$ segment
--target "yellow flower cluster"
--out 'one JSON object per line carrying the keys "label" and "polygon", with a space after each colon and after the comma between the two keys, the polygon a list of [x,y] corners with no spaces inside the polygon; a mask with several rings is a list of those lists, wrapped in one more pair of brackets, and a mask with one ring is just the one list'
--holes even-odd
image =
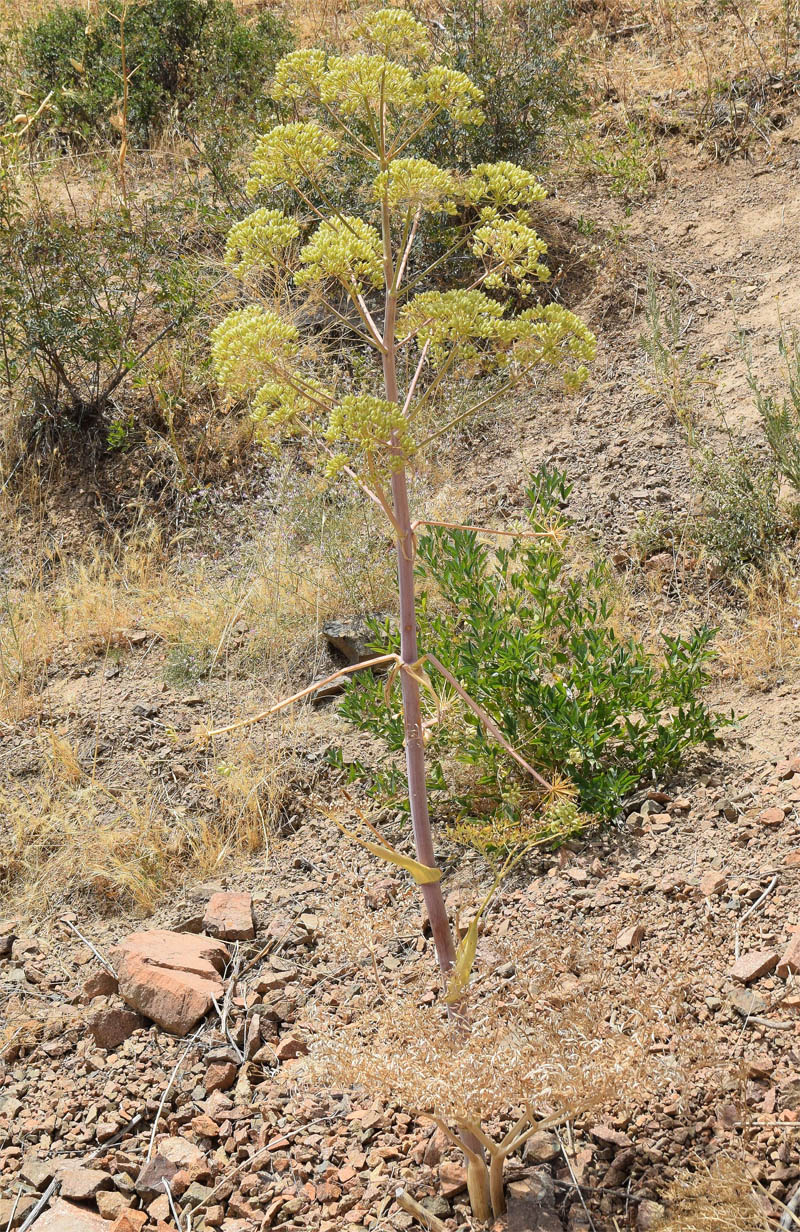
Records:
{"label": "yellow flower cluster", "polygon": [[333,217],[321,223],[299,255],[303,268],[295,274],[295,281],[299,287],[330,278],[336,279],[346,287],[362,291],[365,286],[378,287],[383,285],[383,256],[380,236],[374,228],[355,216]]}
{"label": "yellow flower cluster", "polygon": [[407,336],[413,333],[420,349],[428,342],[433,359],[441,359],[454,347],[460,356],[466,358],[478,354],[478,342],[487,342],[500,336],[500,328],[504,307],[478,290],[453,290],[445,292],[425,292],[417,296],[404,307],[399,316],[398,328]]}
{"label": "yellow flower cluster", "polygon": [[300,49],[286,54],[277,64],[271,90],[272,96],[276,101],[295,100],[318,96],[321,83],[326,69],[327,57],[325,52],[320,49]]}
{"label": "yellow flower cluster", "polygon": [[298,332],[295,326],[282,318],[273,310],[253,305],[231,312],[213,331],[211,337],[212,360],[218,383],[233,396],[242,396],[255,390],[296,354],[298,347]]}
{"label": "yellow flower cluster", "polygon": [[251,164],[247,191],[251,196],[260,190],[277,188],[283,185],[294,186],[308,178],[316,179],[324,172],[338,146],[337,138],[313,120],[276,126],[259,138]]}
{"label": "yellow flower cluster", "polygon": [[413,452],[414,442],[410,432],[408,422],[398,404],[370,395],[347,395],[331,412],[326,436],[330,442],[345,441],[364,451],[367,455],[384,454],[391,451],[396,463],[400,465]]}
{"label": "yellow flower cluster", "polygon": [[440,108],[448,112],[455,122],[470,125],[479,125],[483,123],[484,115],[480,106],[484,98],[483,93],[465,74],[442,65],[435,65],[418,79],[416,92],[418,102],[426,107]]}
{"label": "yellow flower cluster", "polygon": [[546,191],[533,174],[515,164],[505,161],[500,161],[495,163],[479,164],[473,168],[464,185],[465,199],[474,206],[486,201],[496,207],[523,205],[546,198]]}
{"label": "yellow flower cluster", "polygon": [[302,378],[298,376],[295,384],[277,380],[270,380],[260,387],[253,400],[251,408],[252,418],[258,426],[261,439],[291,436],[310,429],[311,424],[330,403],[331,395],[329,390],[319,381],[314,378]]}
{"label": "yellow flower cluster", "polygon": [[586,365],[594,359],[596,351],[596,337],[580,318],[561,305],[551,303],[526,310],[505,324],[509,328],[506,337],[511,346],[511,353],[516,361],[526,367],[544,363],[562,370],[568,387],[573,389],[579,387],[589,375]]}
{"label": "yellow flower cluster", "polygon": [[298,223],[278,210],[262,208],[232,226],[227,238],[225,253],[225,264],[241,278],[252,269],[286,261],[286,251],[298,237],[301,231]]}
{"label": "yellow flower cluster", "polygon": [[413,212],[419,208],[428,211],[444,209],[449,212],[454,209],[454,199],[457,193],[457,183],[453,173],[423,158],[398,158],[391,163],[388,169],[380,173],[374,181],[373,192],[375,200],[381,200],[385,192],[391,207]]}
{"label": "yellow flower cluster", "polygon": [[415,93],[415,78],[408,68],[382,55],[373,55],[362,52],[354,55],[330,57],[327,70],[320,83],[319,96],[322,102],[337,109],[344,115],[353,115],[366,105],[373,113],[379,112],[381,101],[389,108],[406,110]]}
{"label": "yellow flower cluster", "polygon": [[539,237],[535,230],[517,219],[495,219],[491,222],[483,224],[474,233],[472,249],[474,255],[484,259],[491,271],[484,281],[486,288],[499,288],[513,283],[523,295],[529,295],[533,289],[532,278],[542,282],[549,278],[549,269],[539,258],[547,251],[545,242]]}
{"label": "yellow flower cluster", "polygon": [[412,59],[426,57],[430,52],[430,45],[425,27],[404,9],[396,8],[381,10],[369,16],[362,24],[356,27],[356,36],[365,44],[372,47],[385,56],[404,56]]}

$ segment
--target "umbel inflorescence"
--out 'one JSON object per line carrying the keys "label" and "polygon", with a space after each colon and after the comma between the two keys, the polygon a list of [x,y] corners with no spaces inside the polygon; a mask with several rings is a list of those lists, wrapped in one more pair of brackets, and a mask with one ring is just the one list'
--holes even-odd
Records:
{"label": "umbel inflorescence", "polygon": [[[231,228],[226,251],[227,266],[260,291],[261,302],[235,311],[214,331],[211,348],[219,381],[234,399],[249,398],[263,438],[276,445],[290,437],[315,437],[330,475],[345,469],[373,481],[411,460],[422,447],[448,373],[502,371],[505,385],[515,384],[540,363],[559,368],[571,385],[579,384],[594,353],[594,336],[574,314],[554,302],[510,312],[508,302],[521,303],[548,277],[544,244],[532,226],[531,207],[546,194],[531,172],[507,162],[479,165],[464,175],[412,154],[427,128],[444,112],[462,124],[480,124],[482,95],[464,74],[433,62],[425,28],[405,11],[384,9],[356,33],[363,49],[349,56],[327,55],[319,49],[293,51],[277,65],[272,96],[298,117],[269,130],[259,139],[252,159],[248,192],[269,202]],[[431,219],[451,230],[450,251],[468,256],[469,284],[444,291],[435,285],[435,271],[418,268],[421,226]],[[355,381],[347,363],[333,363],[316,347],[320,309],[374,355],[374,374]],[[342,160],[361,165],[361,191],[345,212],[337,203]],[[387,360],[397,373],[397,389],[385,388]],[[302,311],[304,299],[314,304],[314,314]]]}

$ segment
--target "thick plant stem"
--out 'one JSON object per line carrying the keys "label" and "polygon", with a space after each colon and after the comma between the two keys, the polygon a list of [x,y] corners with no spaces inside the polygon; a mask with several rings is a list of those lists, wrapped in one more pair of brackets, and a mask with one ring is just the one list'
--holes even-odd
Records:
{"label": "thick plant stem", "polygon": [[[401,676],[409,799],[417,859],[424,865],[435,866],[435,858],[428,806],[420,688],[417,680],[407,671],[402,671]],[[413,664],[419,659],[415,602],[414,571],[414,540],[411,523],[405,470],[397,470],[392,477],[392,492],[394,512],[398,527],[397,564],[400,608],[401,657],[406,664]],[[443,975],[447,976],[455,960],[455,950],[440,883],[421,886],[429,919],[438,961]]]}

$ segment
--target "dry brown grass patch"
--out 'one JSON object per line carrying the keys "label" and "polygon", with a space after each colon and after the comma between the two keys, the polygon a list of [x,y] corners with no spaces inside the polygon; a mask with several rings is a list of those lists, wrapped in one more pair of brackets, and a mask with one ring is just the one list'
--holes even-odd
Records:
{"label": "dry brown grass patch", "polygon": [[682,1174],[671,1184],[661,1198],[667,1209],[664,1217],[655,1225],[654,1232],[763,1232],[773,1226],[767,1219],[762,1203],[743,1165],[737,1160],[721,1156],[710,1168],[703,1163],[696,1172]]}

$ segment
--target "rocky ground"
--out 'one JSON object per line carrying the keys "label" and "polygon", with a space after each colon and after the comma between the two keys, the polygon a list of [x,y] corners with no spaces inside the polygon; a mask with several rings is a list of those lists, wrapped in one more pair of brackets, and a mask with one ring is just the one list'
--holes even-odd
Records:
{"label": "rocky ground", "polygon": [[[460,1154],[415,1110],[368,1096],[359,1081],[335,1090],[306,1075],[319,1013],[345,1024],[428,969],[422,1001],[435,997],[434,961],[412,890],[348,848],[312,793],[334,720],[324,709],[306,719],[294,746],[297,790],[272,851],[172,897],[148,918],[63,908],[0,922],[0,983],[4,1022],[0,1068],[0,1229],[36,1226],[37,1232],[300,1229],[382,1229],[418,1226],[418,1217],[397,1202],[398,1188],[425,1207],[435,1230],[471,1227]],[[800,1036],[800,747],[797,742],[800,695],[796,669],[769,673],[759,694],[737,679],[717,679],[714,700],[743,716],[720,751],[636,799],[621,825],[520,868],[504,883],[485,918],[475,971],[492,987],[524,979],[529,964],[547,962],[555,990],[574,997],[599,962],[610,981],[628,982],[662,1031],[653,1053],[678,1059],[679,1080],[666,1098],[620,1090],[559,1133],[538,1133],[509,1165],[509,1232],[606,1232],[657,1227],[664,1190],[678,1174],[729,1154],[760,1184],[764,1210],[777,1220],[799,1184]],[[652,197],[632,210],[566,183],[552,247],[578,262],[570,305],[588,316],[601,341],[593,382],[578,400],[526,401],[500,429],[487,424],[456,460],[471,517],[488,522],[519,509],[527,475],[543,458],[560,463],[576,485],[569,511],[629,580],[634,594],[668,623],[692,595],[692,616],[717,614],[736,603],[692,552],[676,552],[641,576],[629,543],[640,512],[685,516],[693,499],[687,433],[652,392],[639,339],[648,266],[679,288],[691,361],[711,363],[718,400],[697,402],[710,436],[719,433],[718,408],[747,432],[754,424],[736,328],[746,332],[757,372],[768,376],[775,355],[777,306],[790,322],[797,311],[799,122],[788,122],[763,163],[709,164],[700,150],[678,150]],[[202,759],[191,737],[195,724],[259,706],[254,685],[201,683],[195,693],[165,685],[159,639],[145,629],[128,631],[116,662],[65,655],[51,666],[41,702],[50,727],[65,724],[90,751],[111,789],[138,779],[164,783],[175,808],[200,808]],[[484,863],[441,839],[449,905],[468,916],[491,880]],[[27,783],[40,771],[39,718],[26,716],[0,730],[5,771]],[[603,239],[588,241],[579,220],[588,218]]]}

